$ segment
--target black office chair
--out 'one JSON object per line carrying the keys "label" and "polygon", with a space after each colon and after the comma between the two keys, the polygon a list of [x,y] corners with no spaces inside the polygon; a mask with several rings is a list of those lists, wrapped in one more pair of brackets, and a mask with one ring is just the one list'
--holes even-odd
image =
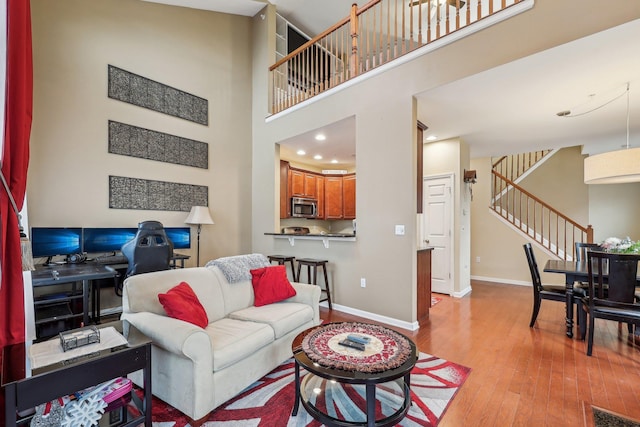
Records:
{"label": "black office chair", "polygon": [[128,267],[126,277],[139,274],[156,271],[167,270],[170,268],[170,260],[173,253],[173,244],[167,236],[161,222],[155,221],[145,221],[140,223],[135,237],[123,245],[121,250],[128,260]]}
{"label": "black office chair", "polygon": [[[533,327],[537,318],[540,308],[542,299],[557,301],[565,303],[566,301],[566,286],[542,285],[538,268],[534,253],[530,243],[526,243],[523,247],[526,255],[532,279],[532,283],[534,300],[532,316],[530,323],[530,327]],[[580,288],[574,288],[574,294],[573,303],[577,304],[580,299],[585,296],[585,292]]]}
{"label": "black office chair", "polygon": [[[632,254],[619,254],[599,252],[587,252],[589,287],[588,297],[583,297],[579,315],[580,333],[581,339],[585,338],[587,326],[586,316],[588,313],[588,332],[587,355],[591,357],[593,345],[595,322],[595,317],[629,324],[629,333],[633,333],[633,324],[636,328],[640,326],[640,303],[636,302],[635,293],[637,281],[637,271],[640,255]],[[608,271],[607,278],[598,273],[602,271]]]}

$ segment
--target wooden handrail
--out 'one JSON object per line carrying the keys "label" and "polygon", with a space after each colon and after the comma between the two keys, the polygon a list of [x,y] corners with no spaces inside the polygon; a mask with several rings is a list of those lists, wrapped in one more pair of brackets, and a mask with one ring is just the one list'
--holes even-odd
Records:
{"label": "wooden handrail", "polygon": [[309,48],[331,33],[348,23],[352,22],[361,14],[370,8],[381,2],[383,0],[373,0],[364,5],[358,10],[356,2],[352,6],[351,14],[318,35],[309,40],[309,41],[298,48],[269,67],[269,71],[272,71],[289,60],[296,56],[303,51]]}
{"label": "wooden handrail", "polygon": [[[550,205],[495,170],[492,170],[493,179],[492,190],[492,204],[490,208],[520,231],[528,236],[559,257],[567,260],[575,258],[575,241],[593,243],[593,229],[591,225],[584,227]],[[498,198],[495,193],[497,189],[503,196]]]}
{"label": "wooden handrail", "polygon": [[495,171],[492,171],[492,174],[496,176],[509,185],[515,188],[526,195],[537,203],[546,208],[564,220],[585,233],[587,232],[588,227],[592,226],[585,227],[579,224],[550,205],[512,181]]}
{"label": "wooden handrail", "polygon": [[[281,111],[389,62],[438,39],[486,18],[499,11],[515,5],[523,0],[502,0],[502,8],[493,6],[493,0],[467,0],[462,7],[462,0],[456,0],[455,4],[442,4],[437,0],[421,0],[416,4],[400,0],[372,0],[359,8],[355,3],[351,5],[350,14],[290,53],[279,52],[284,56],[269,67],[271,86],[270,102],[272,114]],[[423,5],[429,9],[423,11]]]}

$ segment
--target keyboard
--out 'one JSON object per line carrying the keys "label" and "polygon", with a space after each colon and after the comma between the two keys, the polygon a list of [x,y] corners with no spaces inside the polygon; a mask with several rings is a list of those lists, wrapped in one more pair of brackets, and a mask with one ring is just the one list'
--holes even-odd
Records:
{"label": "keyboard", "polygon": [[127,264],[128,260],[126,256],[122,255],[100,255],[102,256],[98,256],[94,259],[96,263],[103,264],[111,265],[114,264]]}

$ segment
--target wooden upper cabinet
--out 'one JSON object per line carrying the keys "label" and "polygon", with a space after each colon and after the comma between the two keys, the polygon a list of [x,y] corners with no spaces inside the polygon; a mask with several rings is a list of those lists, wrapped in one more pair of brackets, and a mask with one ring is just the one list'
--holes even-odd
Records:
{"label": "wooden upper cabinet", "polygon": [[325,192],[325,204],[324,208],[325,212],[325,219],[343,219],[343,176],[325,176],[324,180]]}
{"label": "wooden upper cabinet", "polygon": [[350,174],[343,176],[343,219],[356,219],[356,174]]}
{"label": "wooden upper cabinet", "polygon": [[301,171],[293,169],[289,169],[289,191],[290,197],[305,197],[305,173]]}
{"label": "wooden upper cabinet", "polygon": [[313,198],[317,199],[319,195],[318,190],[318,179],[322,178],[321,175],[291,168],[289,169],[290,187],[290,197],[300,197]]}
{"label": "wooden upper cabinet", "polygon": [[289,162],[281,160],[280,163],[280,219],[291,217],[291,208],[289,192]]}
{"label": "wooden upper cabinet", "polygon": [[322,175],[317,178],[317,202],[318,214],[317,219],[325,219],[325,195],[324,197],[325,192],[324,185],[325,179]]}

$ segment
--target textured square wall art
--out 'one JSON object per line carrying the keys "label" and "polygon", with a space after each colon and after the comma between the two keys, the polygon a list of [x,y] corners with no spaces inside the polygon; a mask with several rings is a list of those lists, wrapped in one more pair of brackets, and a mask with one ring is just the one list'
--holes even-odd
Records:
{"label": "textured square wall art", "polygon": [[109,176],[109,208],[114,209],[181,211],[188,212],[192,206],[208,206],[208,187],[204,186],[152,180],[115,176]]}
{"label": "textured square wall art", "polygon": [[138,75],[108,64],[108,97],[131,104],[204,125],[208,125],[208,100]]}
{"label": "textured square wall art", "polygon": [[194,167],[208,169],[208,144],[203,142],[142,128],[110,120],[108,124],[109,153],[117,154]]}

